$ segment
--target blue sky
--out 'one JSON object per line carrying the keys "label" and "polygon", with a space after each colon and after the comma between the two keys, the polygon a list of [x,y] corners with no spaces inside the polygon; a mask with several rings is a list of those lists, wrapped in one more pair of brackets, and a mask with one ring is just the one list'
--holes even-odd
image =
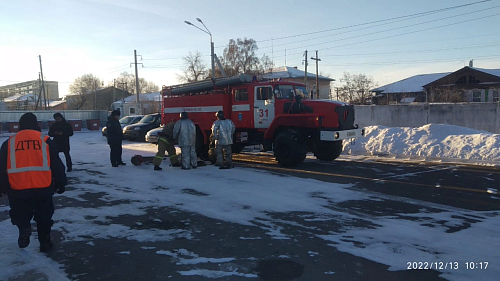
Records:
{"label": "blue sky", "polygon": [[[39,73],[38,55],[42,56],[45,79],[59,81],[60,95],[66,95],[69,84],[77,77],[86,73],[93,73],[108,82],[124,71],[133,73],[132,63],[134,48],[142,56],[144,68],[139,67],[139,75],[161,86],[177,83],[175,74],[181,72],[182,58],[190,52],[201,51],[208,66],[210,62],[210,39],[208,35],[184,23],[185,19],[197,24],[196,17],[201,18],[212,32],[217,54],[221,57],[224,47],[231,38],[254,38],[258,43],[260,56],[265,54],[272,58],[277,66],[291,65],[303,69],[303,53],[307,49],[311,58],[318,49],[320,58],[319,71],[339,81],[344,72],[368,74],[380,86],[417,74],[454,71],[468,64],[469,59],[474,59],[474,66],[484,68],[500,68],[500,1],[495,0],[454,9],[388,21],[384,20],[477,2],[479,0],[405,1],[390,0],[382,1],[282,1],[220,1],[100,0],[58,0],[52,1],[0,0],[0,85],[35,79]],[[315,72],[315,66],[310,59],[309,72]]]}

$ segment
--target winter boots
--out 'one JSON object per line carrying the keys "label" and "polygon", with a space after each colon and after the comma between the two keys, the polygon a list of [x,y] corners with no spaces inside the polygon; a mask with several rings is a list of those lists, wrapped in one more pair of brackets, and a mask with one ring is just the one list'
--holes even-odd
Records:
{"label": "winter boots", "polygon": [[26,227],[24,228],[19,228],[19,233],[18,244],[19,248],[25,248],[30,245],[31,227]]}
{"label": "winter boots", "polygon": [[181,163],[177,162],[177,163],[172,164],[169,166],[176,167],[181,167],[182,166]]}
{"label": "winter boots", "polygon": [[161,171],[162,169],[160,166],[156,165],[154,166],[154,170]]}
{"label": "winter boots", "polygon": [[40,252],[47,252],[52,249],[53,245],[53,242],[51,241],[50,234],[48,234],[38,238],[40,243]]}

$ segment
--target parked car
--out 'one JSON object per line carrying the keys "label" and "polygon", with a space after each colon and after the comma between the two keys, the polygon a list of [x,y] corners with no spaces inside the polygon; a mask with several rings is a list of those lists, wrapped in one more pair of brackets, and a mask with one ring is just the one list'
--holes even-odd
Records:
{"label": "parked car", "polygon": [[147,142],[149,142],[155,144],[158,142],[158,133],[162,131],[163,129],[163,127],[158,127],[160,128],[151,129],[153,130],[148,131],[145,138]]}
{"label": "parked car", "polygon": [[157,113],[156,114],[152,114],[144,116],[139,122],[131,125],[125,126],[123,129],[124,138],[128,140],[133,140],[144,141],[147,133],[149,130],[160,127],[161,119],[161,114]]}
{"label": "parked car", "polygon": [[[145,116],[143,115],[132,115],[130,116],[126,116],[120,119],[119,122],[121,126],[122,129],[122,131],[125,126],[137,123],[138,122]],[[107,128],[105,125],[102,130],[102,135],[106,137],[107,137]]]}

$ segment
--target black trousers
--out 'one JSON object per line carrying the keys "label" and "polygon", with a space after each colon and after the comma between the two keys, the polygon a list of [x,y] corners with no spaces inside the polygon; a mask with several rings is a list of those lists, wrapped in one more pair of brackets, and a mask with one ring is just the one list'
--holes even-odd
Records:
{"label": "black trousers", "polygon": [[118,164],[123,162],[122,159],[122,144],[120,143],[110,143],[109,145],[111,150],[110,155],[111,164],[114,165],[118,165]]}
{"label": "black trousers", "polygon": [[71,155],[70,157],[69,151],[65,151],[63,152],[66,160],[66,168],[72,168],[72,164]]}
{"label": "black trousers", "polygon": [[30,228],[31,224],[31,218],[35,220],[37,224],[37,230],[39,239],[50,234],[53,223],[52,217],[54,213],[54,208],[52,195],[47,195],[42,197],[36,197],[25,199],[9,198],[10,211],[9,212],[12,224],[21,229]]}

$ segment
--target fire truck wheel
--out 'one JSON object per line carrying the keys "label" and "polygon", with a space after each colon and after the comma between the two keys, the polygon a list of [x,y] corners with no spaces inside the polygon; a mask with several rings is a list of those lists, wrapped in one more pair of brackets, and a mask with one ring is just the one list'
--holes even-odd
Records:
{"label": "fire truck wheel", "polygon": [[342,141],[335,141],[331,142],[325,141],[320,141],[317,146],[316,152],[314,153],[317,159],[324,161],[332,161],[339,157],[341,153],[343,148],[342,143]]}
{"label": "fire truck wheel", "polygon": [[298,165],[303,162],[306,156],[307,151],[305,142],[299,132],[292,130],[287,130],[280,133],[276,138],[274,142],[274,148],[275,156],[279,164],[285,167],[294,167]]}

